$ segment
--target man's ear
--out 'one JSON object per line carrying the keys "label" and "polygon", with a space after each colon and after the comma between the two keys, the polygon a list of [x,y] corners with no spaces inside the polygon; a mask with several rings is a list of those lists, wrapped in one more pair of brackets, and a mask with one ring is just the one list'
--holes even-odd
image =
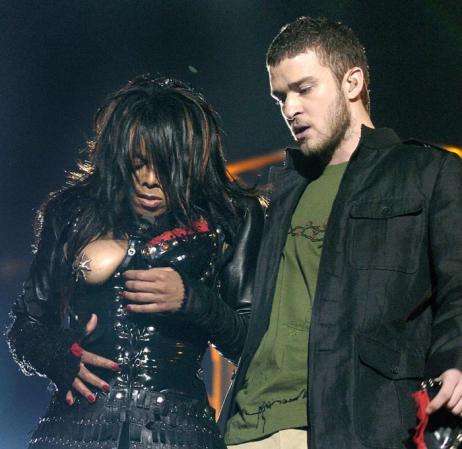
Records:
{"label": "man's ear", "polygon": [[353,67],[352,69],[348,70],[344,77],[342,84],[343,90],[347,98],[351,100],[355,100],[360,97],[365,83],[364,74],[361,68],[357,67]]}

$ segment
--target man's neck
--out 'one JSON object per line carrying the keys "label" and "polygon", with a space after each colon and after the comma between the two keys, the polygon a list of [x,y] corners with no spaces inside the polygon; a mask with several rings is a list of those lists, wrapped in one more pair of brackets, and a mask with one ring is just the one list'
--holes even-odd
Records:
{"label": "man's neck", "polygon": [[341,163],[348,162],[358,146],[361,136],[361,129],[363,125],[373,129],[374,127],[369,115],[365,114],[364,116],[356,120],[353,118],[350,126],[347,130],[343,139],[335,151],[328,165],[336,165]]}

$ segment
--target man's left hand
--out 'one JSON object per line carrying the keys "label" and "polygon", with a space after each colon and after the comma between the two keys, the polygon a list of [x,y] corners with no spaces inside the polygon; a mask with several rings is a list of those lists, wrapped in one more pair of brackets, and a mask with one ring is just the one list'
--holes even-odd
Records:
{"label": "man's left hand", "polygon": [[455,415],[462,416],[462,371],[455,369],[449,369],[442,374],[439,378],[442,382],[442,385],[438,393],[429,404],[426,410],[426,414],[431,414],[444,406]]}
{"label": "man's left hand", "polygon": [[154,268],[146,270],[128,270],[123,273],[126,289],[123,293],[123,297],[137,304],[127,304],[127,310],[131,312],[142,313],[171,312],[175,312],[180,309],[184,301],[185,291],[183,282],[179,274],[171,268]]}

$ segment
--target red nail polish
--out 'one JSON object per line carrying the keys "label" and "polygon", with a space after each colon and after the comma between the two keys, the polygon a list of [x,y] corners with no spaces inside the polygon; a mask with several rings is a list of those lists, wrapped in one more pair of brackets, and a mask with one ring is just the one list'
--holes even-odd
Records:
{"label": "red nail polish", "polygon": [[104,384],[102,387],[102,390],[106,393],[108,393],[110,390],[110,386],[108,384]]}
{"label": "red nail polish", "polygon": [[132,308],[130,304],[126,304],[128,305],[125,305],[125,309],[128,311],[132,311]]}
{"label": "red nail polish", "polygon": [[72,399],[66,398],[66,402],[68,406],[72,406],[73,402]]}
{"label": "red nail polish", "polygon": [[115,371],[120,371],[120,367],[117,363],[113,363],[111,366],[112,370]]}
{"label": "red nail polish", "polygon": [[89,394],[88,396],[87,394],[87,400],[92,403],[95,402],[96,399],[94,395],[93,394]]}
{"label": "red nail polish", "polygon": [[70,350],[73,355],[78,358],[81,358],[83,354],[83,350],[81,346],[77,343],[73,343],[71,346]]}

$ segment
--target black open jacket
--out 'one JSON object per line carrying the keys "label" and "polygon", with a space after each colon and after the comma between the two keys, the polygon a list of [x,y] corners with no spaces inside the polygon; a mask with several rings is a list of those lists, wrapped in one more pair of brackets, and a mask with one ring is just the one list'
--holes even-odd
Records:
{"label": "black open jacket", "polygon": [[[411,395],[424,377],[439,375],[449,368],[462,368],[462,160],[448,152],[415,142],[404,144],[391,129],[363,130],[361,140],[348,165],[332,208],[325,236],[309,337],[308,405],[310,449],[359,449],[374,448],[403,449],[416,423],[416,410]],[[253,307],[248,334],[229,404],[222,417],[236,413],[235,396],[243,387],[248,367],[268,327],[280,258],[286,239],[292,214],[306,185],[320,174],[319,167],[315,160],[301,156],[300,152],[289,150],[286,165],[272,169],[270,203],[257,264]]]}

